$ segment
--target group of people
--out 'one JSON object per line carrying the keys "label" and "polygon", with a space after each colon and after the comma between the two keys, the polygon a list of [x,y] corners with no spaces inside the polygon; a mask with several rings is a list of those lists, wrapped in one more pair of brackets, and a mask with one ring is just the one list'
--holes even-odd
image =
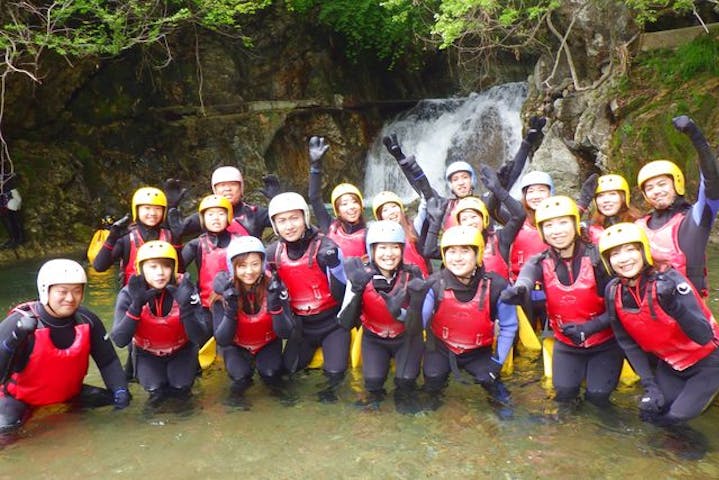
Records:
{"label": "group of people", "polygon": [[[394,364],[394,400],[400,412],[436,407],[451,374],[460,382],[480,384],[494,405],[511,406],[511,395],[501,379],[503,365],[512,357],[521,318],[526,314],[531,332],[553,337],[551,377],[557,403],[576,402],[585,383],[585,400],[604,407],[617,384],[625,357],[640,377],[643,388],[639,406],[643,419],[665,426],[699,416],[719,390],[719,328],[703,299],[707,296],[705,249],[719,206],[719,165],[704,136],[688,116],[674,118],[674,126],[689,137],[698,153],[700,177],[696,203],[685,200],[685,177],[674,163],[664,160],[648,162],[638,173],[637,186],[653,210],[643,217],[630,203],[630,185],[620,174],[592,175],[584,182],[578,200],[555,193],[551,175],[537,170],[522,175],[531,149],[540,139],[545,120],[533,117],[517,154],[496,171],[483,164],[478,172],[466,161],[451,162],[445,173],[450,196],[437,194],[414,157],[404,155],[395,135],[384,138],[385,145],[421,199],[418,215],[411,222],[403,201],[393,192],[379,192],[371,202],[372,222],[366,218],[363,194],[356,186],[344,182],[332,190],[329,213],[321,196],[322,160],[329,146],[321,136],[309,139],[309,204],[299,192],[281,192],[271,177],[264,188],[270,200],[267,209],[243,201],[244,180],[237,167],[219,166],[211,177],[212,194],[201,199],[197,213],[183,219],[178,206],[186,193],[174,179],[163,188],[142,187],[133,194],[131,214],[113,223],[92,265],[101,272],[119,261],[123,286],[117,297],[113,326],[108,335],[96,315],[80,305],[87,281],[82,265],[67,259],[50,260],[38,271],[38,300],[17,306],[0,325],[0,429],[18,426],[34,406],[85,398],[124,409],[131,400],[127,380],[134,378],[148,393],[150,404],[189,397],[198,373],[198,359],[216,344],[230,380],[230,397],[242,398],[256,372],[273,389],[315,361],[320,350],[326,383],[318,393],[321,401],[334,401],[358,345],[365,390],[359,405],[376,405],[386,394],[384,386]],[[83,386],[89,355],[97,364],[107,389]],[[130,351],[124,371],[111,342]],[[268,226],[277,238],[266,246],[261,237]],[[507,192],[517,180],[522,189],[519,201]],[[193,261],[197,268],[197,280],[184,272]],[[478,179],[488,192],[478,197]],[[424,400],[418,401],[420,371]]]}

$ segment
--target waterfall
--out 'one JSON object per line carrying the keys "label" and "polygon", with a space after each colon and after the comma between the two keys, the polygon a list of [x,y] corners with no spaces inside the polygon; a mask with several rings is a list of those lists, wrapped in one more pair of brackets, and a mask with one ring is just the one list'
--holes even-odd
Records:
{"label": "waterfall", "polygon": [[381,190],[395,191],[407,204],[418,197],[382,143],[382,138],[392,133],[396,134],[405,155],[414,155],[434,188],[443,195],[449,194],[444,175],[446,165],[457,160],[467,161],[476,168],[484,163],[496,168],[506,160],[511,159],[521,143],[522,127],[520,116],[521,107],[527,95],[527,83],[510,83],[491,88],[487,91],[460,98],[422,100],[414,107],[383,126],[381,133],[375,140],[367,156],[364,189],[365,198],[370,199]]}

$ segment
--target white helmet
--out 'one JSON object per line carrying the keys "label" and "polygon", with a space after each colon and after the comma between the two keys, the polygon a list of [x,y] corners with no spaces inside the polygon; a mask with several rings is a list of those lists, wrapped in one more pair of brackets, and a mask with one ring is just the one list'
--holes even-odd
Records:
{"label": "white helmet", "polygon": [[286,192],[277,195],[270,200],[268,207],[268,214],[275,234],[279,235],[273,217],[278,214],[296,210],[300,210],[304,212],[305,227],[309,228],[310,224],[310,216],[309,207],[306,201],[300,194],[293,192]]}
{"label": "white helmet", "polygon": [[370,255],[370,261],[373,261],[372,256],[372,245],[379,243],[394,243],[401,244],[403,248],[407,240],[404,230],[400,224],[394,221],[384,220],[380,220],[378,221],[372,222],[368,225],[366,233],[366,247],[367,251]]}
{"label": "white helmet", "polygon": [[239,182],[242,186],[243,182],[243,178],[240,170],[235,167],[229,166],[222,166],[215,169],[212,175],[211,181],[211,185],[214,190],[215,185],[222,182]]}
{"label": "white helmet", "polygon": [[532,185],[545,185],[549,187],[551,195],[554,193],[554,186],[553,181],[551,177],[548,173],[541,171],[531,171],[524,175],[521,180],[520,185],[522,192],[528,187]]}
{"label": "white helmet", "polygon": [[263,270],[265,269],[266,263],[266,250],[261,240],[253,236],[240,236],[232,239],[227,248],[226,253],[228,270],[232,276],[234,273],[232,266],[232,262],[234,258],[240,255],[248,253],[258,253],[261,255],[263,262]]}
{"label": "white helmet", "polygon": [[476,175],[474,169],[468,162],[464,161],[456,161],[447,166],[445,173],[445,180],[449,183],[452,176],[456,173],[462,171],[469,172],[471,179],[471,186],[476,189]]}
{"label": "white helmet", "polygon": [[37,285],[39,300],[43,305],[48,305],[49,289],[52,285],[63,284],[81,284],[85,285],[87,282],[87,277],[85,271],[81,265],[75,261],[67,259],[53,259],[42,265],[37,275]]}

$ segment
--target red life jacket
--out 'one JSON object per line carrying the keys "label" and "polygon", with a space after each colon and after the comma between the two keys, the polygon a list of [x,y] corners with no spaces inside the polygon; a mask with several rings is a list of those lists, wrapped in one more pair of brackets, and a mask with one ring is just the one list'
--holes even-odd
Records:
{"label": "red life jacket", "polygon": [[489,300],[491,279],[483,278],[480,282],[475,295],[469,302],[458,301],[452,289],[444,289],[439,305],[431,320],[431,329],[436,338],[440,339],[454,354],[461,354],[469,350],[492,345],[494,338],[494,324],[490,316],[490,309]]}
{"label": "red life jacket", "polygon": [[[542,261],[544,291],[545,289],[547,315],[556,339],[569,346],[577,347],[572,341],[562,333],[561,326],[570,323],[584,324],[605,311],[605,303],[603,297],[597,293],[597,287],[593,264],[589,256],[582,256],[579,275],[571,285],[563,285],[559,280],[555,272],[556,266],[555,260],[547,255]],[[589,336],[580,347],[587,348],[601,344],[613,338],[613,333],[610,327]]]}
{"label": "red life jacket", "polygon": [[356,257],[362,257],[366,258],[367,253],[365,241],[366,235],[366,228],[360,229],[352,233],[346,233],[342,227],[339,220],[335,220],[330,226],[327,235],[330,238],[337,244],[342,252],[343,258]]}
{"label": "red life jacket", "polygon": [[[393,317],[387,308],[385,301],[373,286],[371,280],[365,287],[362,297],[362,310],[360,315],[360,319],[364,327],[373,333],[383,338],[394,338],[404,333],[405,328],[404,324]],[[409,272],[403,271],[399,271],[397,280],[390,293],[392,295],[402,288],[406,288],[406,285],[409,280]],[[406,308],[407,304],[402,306]]]}
{"label": "red life jacket", "polygon": [[290,303],[293,313],[302,316],[309,316],[328,310],[338,305],[331,293],[329,283],[326,273],[320,268],[315,257],[323,236],[318,234],[310,243],[303,256],[295,260],[290,259],[283,242],[278,243],[275,255],[275,260],[280,278],[284,283],[288,290],[290,298]]}
{"label": "red life jacket", "polygon": [[247,229],[241,224],[239,219],[236,217],[231,221],[226,230],[233,235],[240,236],[246,236],[250,235]]}
{"label": "red life jacket", "polygon": [[673,267],[686,277],[688,276],[687,267],[687,260],[686,256],[679,246],[678,232],[682,222],[686,216],[686,212],[676,213],[666,224],[657,229],[652,229],[648,227],[648,222],[651,215],[644,216],[634,222],[643,227],[648,237],[652,257],[656,263],[663,264]]}
{"label": "red life jacket", "polygon": [[256,355],[262,348],[277,338],[272,325],[272,316],[268,311],[266,302],[264,300],[260,309],[256,314],[247,314],[239,308],[236,316],[237,322],[237,328],[233,343],[248,350],[252,355]]}
{"label": "red life jacket", "polygon": [[654,355],[670,365],[674,370],[683,371],[709,355],[716,349],[719,342],[719,327],[709,309],[693,287],[692,291],[704,315],[714,331],[714,339],[705,345],[700,345],[689,338],[684,332],[677,321],[664,311],[659,302],[657,295],[656,279],[650,279],[638,309],[630,309],[623,306],[621,298],[621,288],[614,287],[614,303],[617,317],[626,331],[643,350]]}
{"label": "red life jacket", "polygon": [[516,236],[510,250],[510,275],[512,281],[516,280],[522,266],[533,256],[544,251],[548,247],[542,240],[536,227],[530,224],[528,219],[524,223]]}
{"label": "red life jacket", "polygon": [[429,274],[429,270],[428,268],[426,259],[419,253],[414,242],[407,242],[403,249],[403,261],[405,264],[414,265],[418,267],[422,272],[423,278],[427,278]]}
{"label": "red life jacket", "polygon": [[189,342],[189,338],[181,321],[179,304],[173,299],[172,306],[169,313],[165,316],[160,316],[153,314],[148,303],[143,306],[133,339],[133,344],[138,347],[157,356],[169,356],[183,347]]}
{"label": "red life jacket", "polygon": [[501,254],[497,235],[494,233],[488,233],[487,240],[483,255],[483,264],[485,271],[495,273],[506,279],[509,279],[509,266]]}
{"label": "red life jacket", "polygon": [[201,266],[198,273],[198,286],[202,307],[209,308],[209,300],[213,292],[213,281],[216,275],[221,271],[227,271],[227,261],[226,248],[215,246],[210,241],[207,234],[202,234],[198,240],[198,248],[202,253]]}
{"label": "red life jacket", "polygon": [[597,224],[591,224],[588,228],[588,236],[591,243],[598,246],[599,239],[605,228]]}
{"label": "red life jacket", "polygon": [[[12,374],[5,386],[5,391],[11,396],[32,406],[38,406],[64,402],[78,395],[82,388],[83,380],[88,370],[91,347],[90,332],[90,324],[85,322],[77,323],[74,328],[75,332],[75,338],[72,344],[66,349],[59,349],[54,345],[50,336],[50,328],[46,327],[38,320],[38,327],[33,334],[34,338],[34,347],[23,370]],[[29,307],[31,314],[38,317],[33,307]]]}
{"label": "red life jacket", "polygon": [[442,228],[445,231],[450,228],[459,224],[456,218],[455,211],[459,199],[455,198],[452,198],[448,200],[445,212],[445,216]]}
{"label": "red life jacket", "polygon": [[[127,265],[120,265],[124,272],[123,285],[126,285],[131,277],[138,273],[136,269],[136,263],[137,251],[145,242],[137,228],[134,228],[130,230],[128,238],[129,238],[130,249]],[[169,229],[164,228],[160,228],[159,233],[159,240],[160,240],[172,243],[172,235]]]}

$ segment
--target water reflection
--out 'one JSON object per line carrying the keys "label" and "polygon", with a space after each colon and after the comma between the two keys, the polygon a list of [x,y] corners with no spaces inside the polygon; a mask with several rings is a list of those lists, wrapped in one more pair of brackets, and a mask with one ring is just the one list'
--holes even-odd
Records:
{"label": "water reflection", "polygon": [[[355,407],[362,384],[358,371],[352,372],[339,392],[339,402],[327,405],[316,401],[318,386],[325,380],[318,370],[299,375],[284,399],[258,380],[246,392],[247,405],[226,405],[230,384],[220,362],[216,364],[195,384],[193,401],[186,407],[167,405],[158,409],[146,408],[147,394],[136,384],[130,385],[134,400],[128,409],[117,413],[109,407],[84,411],[61,405],[39,409],[16,436],[0,438],[0,474],[3,478],[22,477],[85,478],[99,476],[159,475],[168,478],[208,477],[236,472],[260,478],[337,477],[456,478],[460,476],[523,478],[553,477],[560,478],[623,478],[633,474],[651,478],[719,478],[719,446],[715,431],[719,421],[719,407],[715,406],[691,424],[693,429],[668,432],[637,420],[636,389],[623,387],[612,396],[615,407],[605,412],[583,403],[573,411],[558,411],[541,379],[540,362],[518,358],[515,374],[507,381],[514,403],[513,419],[502,421],[479,386],[452,383],[445,392],[440,409],[415,415],[397,414],[391,394],[374,410]],[[0,305],[6,306],[35,296],[34,276],[40,262],[17,264],[0,272]],[[110,325],[117,283],[115,270],[104,274],[89,272],[90,285],[85,302]],[[102,384],[94,366],[89,375],[89,383]],[[711,302],[716,311],[716,289]],[[719,285],[716,275],[712,285]]]}

